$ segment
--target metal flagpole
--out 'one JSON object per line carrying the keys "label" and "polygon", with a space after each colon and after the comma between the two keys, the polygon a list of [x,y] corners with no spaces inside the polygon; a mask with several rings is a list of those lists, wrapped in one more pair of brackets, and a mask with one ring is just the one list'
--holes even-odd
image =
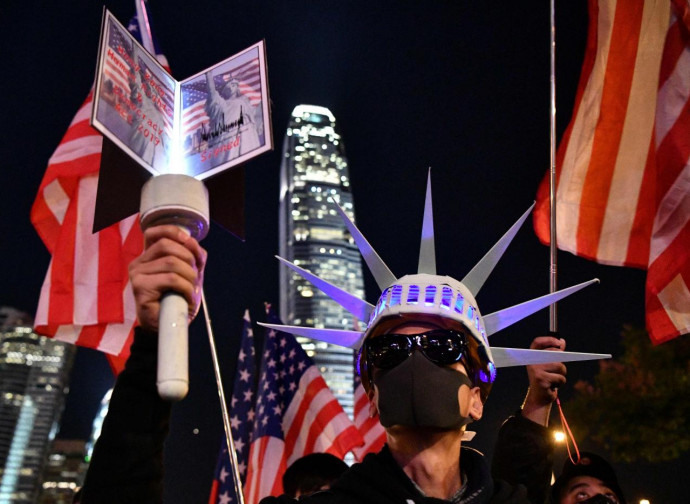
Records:
{"label": "metal flagpole", "polygon": [[[557,291],[557,244],[556,211],[556,98],[555,61],[555,0],[550,0],[550,168],[549,172],[550,188],[550,293]],[[557,317],[557,305],[555,303],[549,306],[549,330],[552,334],[556,334],[558,330]]]}
{"label": "metal flagpole", "polygon": [[214,372],[217,385],[226,439],[226,444],[228,448],[228,452],[235,491],[239,504],[244,504],[244,499],[242,487],[234,441],[232,436],[230,419],[221,378],[220,370],[212,327],[204,292],[202,287],[201,292],[202,303],[213,364]]}

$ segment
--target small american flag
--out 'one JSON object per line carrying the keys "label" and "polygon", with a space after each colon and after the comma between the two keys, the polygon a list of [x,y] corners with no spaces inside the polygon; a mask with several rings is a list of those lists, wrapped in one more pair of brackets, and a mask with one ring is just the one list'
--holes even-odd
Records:
{"label": "small american flag", "polygon": [[[50,159],[31,211],[31,221],[52,256],[40,295],[35,322],[37,332],[65,341],[107,352],[113,370],[119,371],[127,358],[136,319],[134,300],[129,282],[127,269],[129,262],[142,252],[143,242],[137,216],[132,216],[93,235],[92,228],[102,144],[102,136],[89,125],[93,93],[90,93],[74,118],[58,147]],[[129,24],[139,31],[140,27],[136,18]]]}
{"label": "small american flag", "polygon": [[[230,417],[231,429],[237,457],[239,473],[241,478],[245,477],[249,452],[250,438],[253,429],[255,396],[256,391],[255,380],[256,367],[254,339],[249,312],[245,311],[242,340],[237,362],[236,374],[233,393],[230,406]],[[235,490],[227,444],[223,439],[209,500],[209,504],[226,504],[238,502]]]}
{"label": "small american flag", "polygon": [[[363,442],[360,434],[329,389],[319,371],[291,334],[267,330],[262,357],[254,428],[250,450],[245,495],[247,504],[256,504],[262,497],[282,494],[282,474],[293,461],[307,454],[317,452],[327,452],[342,458],[349,451]],[[268,320],[272,323],[280,323],[276,315],[268,308]]]}

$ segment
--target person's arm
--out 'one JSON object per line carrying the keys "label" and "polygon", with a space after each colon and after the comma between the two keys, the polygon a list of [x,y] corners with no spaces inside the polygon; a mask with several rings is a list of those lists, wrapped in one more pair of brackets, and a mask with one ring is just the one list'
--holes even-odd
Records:
{"label": "person's arm", "polygon": [[[566,367],[561,363],[527,366],[529,382],[529,389],[521,409],[505,421],[499,432],[492,465],[492,472],[495,478],[504,480],[512,484],[522,484],[527,487],[530,501],[534,504],[543,504],[549,495],[553,461],[553,442],[547,427],[552,403],[557,398],[557,388],[565,383]],[[530,348],[561,350],[565,348],[565,341],[551,337],[538,337],[533,342]]]}
{"label": "person's arm", "polygon": [[76,501],[82,504],[137,503],[162,503],[163,487],[163,444],[167,435],[171,406],[159,397],[156,386],[157,332],[161,295],[171,289],[183,295],[190,305],[190,320],[198,310],[206,253],[195,240],[175,226],[160,226],[144,231],[145,249],[141,256],[132,262],[129,269],[140,327],[136,328],[130,356],[116,383],[100,437],[96,445],[84,485]]}
{"label": "person's arm", "polygon": [[111,397],[108,413],[103,425],[101,434],[96,444],[79,500],[80,504],[103,503],[162,503],[163,457],[163,444],[167,434],[171,407],[157,395],[156,380],[157,334],[137,327],[131,353],[124,370],[119,375]]}

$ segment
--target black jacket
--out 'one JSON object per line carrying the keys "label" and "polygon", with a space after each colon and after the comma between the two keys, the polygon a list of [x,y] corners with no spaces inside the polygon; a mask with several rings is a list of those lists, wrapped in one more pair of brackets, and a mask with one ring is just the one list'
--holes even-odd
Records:
{"label": "black jacket", "polygon": [[[396,462],[386,445],[379,453],[367,455],[361,464],[354,465],[327,491],[322,491],[300,500],[300,504],[388,504],[430,504],[452,502],[424,496]],[[470,448],[462,448],[461,457],[461,465],[468,485],[458,502],[464,504],[497,504],[502,503],[529,504],[526,490],[522,485],[512,486],[500,480],[492,480],[488,466],[482,454]],[[278,498],[264,498],[260,504],[283,504],[294,501],[283,496]]]}
{"label": "black jacket", "polygon": [[522,484],[528,488],[530,501],[534,504],[544,504],[550,498],[550,484],[553,462],[554,448],[549,430],[545,427],[523,417],[519,410],[515,415],[508,418],[500,428],[492,464],[492,475],[513,484]]}

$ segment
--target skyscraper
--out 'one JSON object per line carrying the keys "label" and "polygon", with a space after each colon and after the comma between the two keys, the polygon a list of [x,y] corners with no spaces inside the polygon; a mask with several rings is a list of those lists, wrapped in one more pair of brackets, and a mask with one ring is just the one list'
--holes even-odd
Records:
{"label": "skyscraper", "polygon": [[[331,198],[338,202],[352,219],[354,211],[347,162],[343,145],[335,126],[335,117],[327,108],[300,104],[293,111],[284,142],[281,166],[279,251],[282,257],[344,289],[363,298],[364,294],[361,260],[358,250],[349,232],[329,201]],[[325,328],[353,329],[353,316],[290,269],[281,266],[280,277],[280,314],[284,323]],[[351,350],[302,338],[297,338],[319,368],[329,386],[348,414],[353,415],[353,354]]]}
{"label": "skyscraper", "polygon": [[68,378],[72,364],[75,350],[72,345],[40,336],[34,333],[30,327],[3,327],[0,335],[0,427],[0,503],[36,503],[38,497],[43,469],[51,442],[56,433],[63,408]]}

